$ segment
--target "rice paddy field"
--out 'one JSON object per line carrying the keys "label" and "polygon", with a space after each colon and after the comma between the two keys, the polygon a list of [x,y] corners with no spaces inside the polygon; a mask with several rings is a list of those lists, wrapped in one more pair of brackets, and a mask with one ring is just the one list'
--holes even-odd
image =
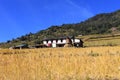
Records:
{"label": "rice paddy field", "polygon": [[0,80],[119,80],[120,78],[120,46],[111,46],[113,47],[108,46],[106,47],[95,47],[77,48],[50,48],[32,49],[28,49],[14,50],[4,49],[0,49]]}

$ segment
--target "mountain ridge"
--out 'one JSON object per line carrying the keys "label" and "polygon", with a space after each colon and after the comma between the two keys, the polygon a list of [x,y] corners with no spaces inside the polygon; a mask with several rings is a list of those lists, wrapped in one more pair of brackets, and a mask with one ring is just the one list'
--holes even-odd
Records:
{"label": "mountain ridge", "polygon": [[42,39],[47,38],[52,38],[64,36],[73,36],[84,35],[99,34],[110,34],[119,33],[120,31],[120,10],[117,10],[117,11],[109,13],[104,13],[95,15],[95,16],[88,19],[84,21],[79,23],[69,24],[63,24],[60,26],[52,26],[44,30],[39,31],[35,33],[30,33],[23,36],[19,37],[15,39],[9,40],[8,41],[4,43],[0,43],[0,47],[9,47],[15,45],[21,44],[22,43],[26,43],[30,45],[39,44],[40,44]]}

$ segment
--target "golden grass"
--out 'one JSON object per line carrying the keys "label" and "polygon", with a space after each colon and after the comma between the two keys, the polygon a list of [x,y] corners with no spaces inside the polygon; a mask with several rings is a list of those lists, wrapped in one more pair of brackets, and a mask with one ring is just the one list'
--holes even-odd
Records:
{"label": "golden grass", "polygon": [[120,35],[118,34],[114,34],[114,36],[111,34],[101,35],[98,34],[94,35],[89,35],[77,37],[77,38],[81,38],[84,42],[84,46],[91,47],[92,47],[95,46],[93,47],[98,46],[120,46],[120,42],[119,44],[120,39]]}
{"label": "golden grass", "polygon": [[115,80],[113,79],[119,80],[120,78],[120,48],[119,46],[117,47],[100,47],[82,48],[54,48],[36,49],[17,50],[13,50],[1,49],[0,52],[0,80],[99,80],[107,80],[105,79],[111,80]]}

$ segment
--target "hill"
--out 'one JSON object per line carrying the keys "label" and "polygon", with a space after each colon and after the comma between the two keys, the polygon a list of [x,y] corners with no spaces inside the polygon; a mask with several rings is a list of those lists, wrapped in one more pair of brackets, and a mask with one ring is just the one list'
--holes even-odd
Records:
{"label": "hill", "polygon": [[60,26],[52,26],[45,30],[42,30],[38,32],[34,33],[30,33],[23,36],[19,37],[15,39],[9,40],[8,41],[4,43],[0,43],[0,47],[8,47],[19,44],[24,43],[26,43],[30,45],[39,44],[40,44],[42,39],[47,38],[52,38],[62,36],[75,35],[73,36],[84,35],[100,34],[115,34],[120,32],[120,10],[110,13],[105,13],[99,14],[82,22],[74,24],[64,24]]}

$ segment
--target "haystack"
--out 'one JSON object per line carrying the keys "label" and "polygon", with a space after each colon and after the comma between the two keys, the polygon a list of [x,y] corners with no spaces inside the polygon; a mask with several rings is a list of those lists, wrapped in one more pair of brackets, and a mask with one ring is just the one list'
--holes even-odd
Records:
{"label": "haystack", "polygon": [[66,39],[66,45],[65,43],[64,47],[72,47],[73,46],[72,43],[71,39],[68,37]]}
{"label": "haystack", "polygon": [[73,47],[73,45],[71,44],[65,44],[64,47]]}

